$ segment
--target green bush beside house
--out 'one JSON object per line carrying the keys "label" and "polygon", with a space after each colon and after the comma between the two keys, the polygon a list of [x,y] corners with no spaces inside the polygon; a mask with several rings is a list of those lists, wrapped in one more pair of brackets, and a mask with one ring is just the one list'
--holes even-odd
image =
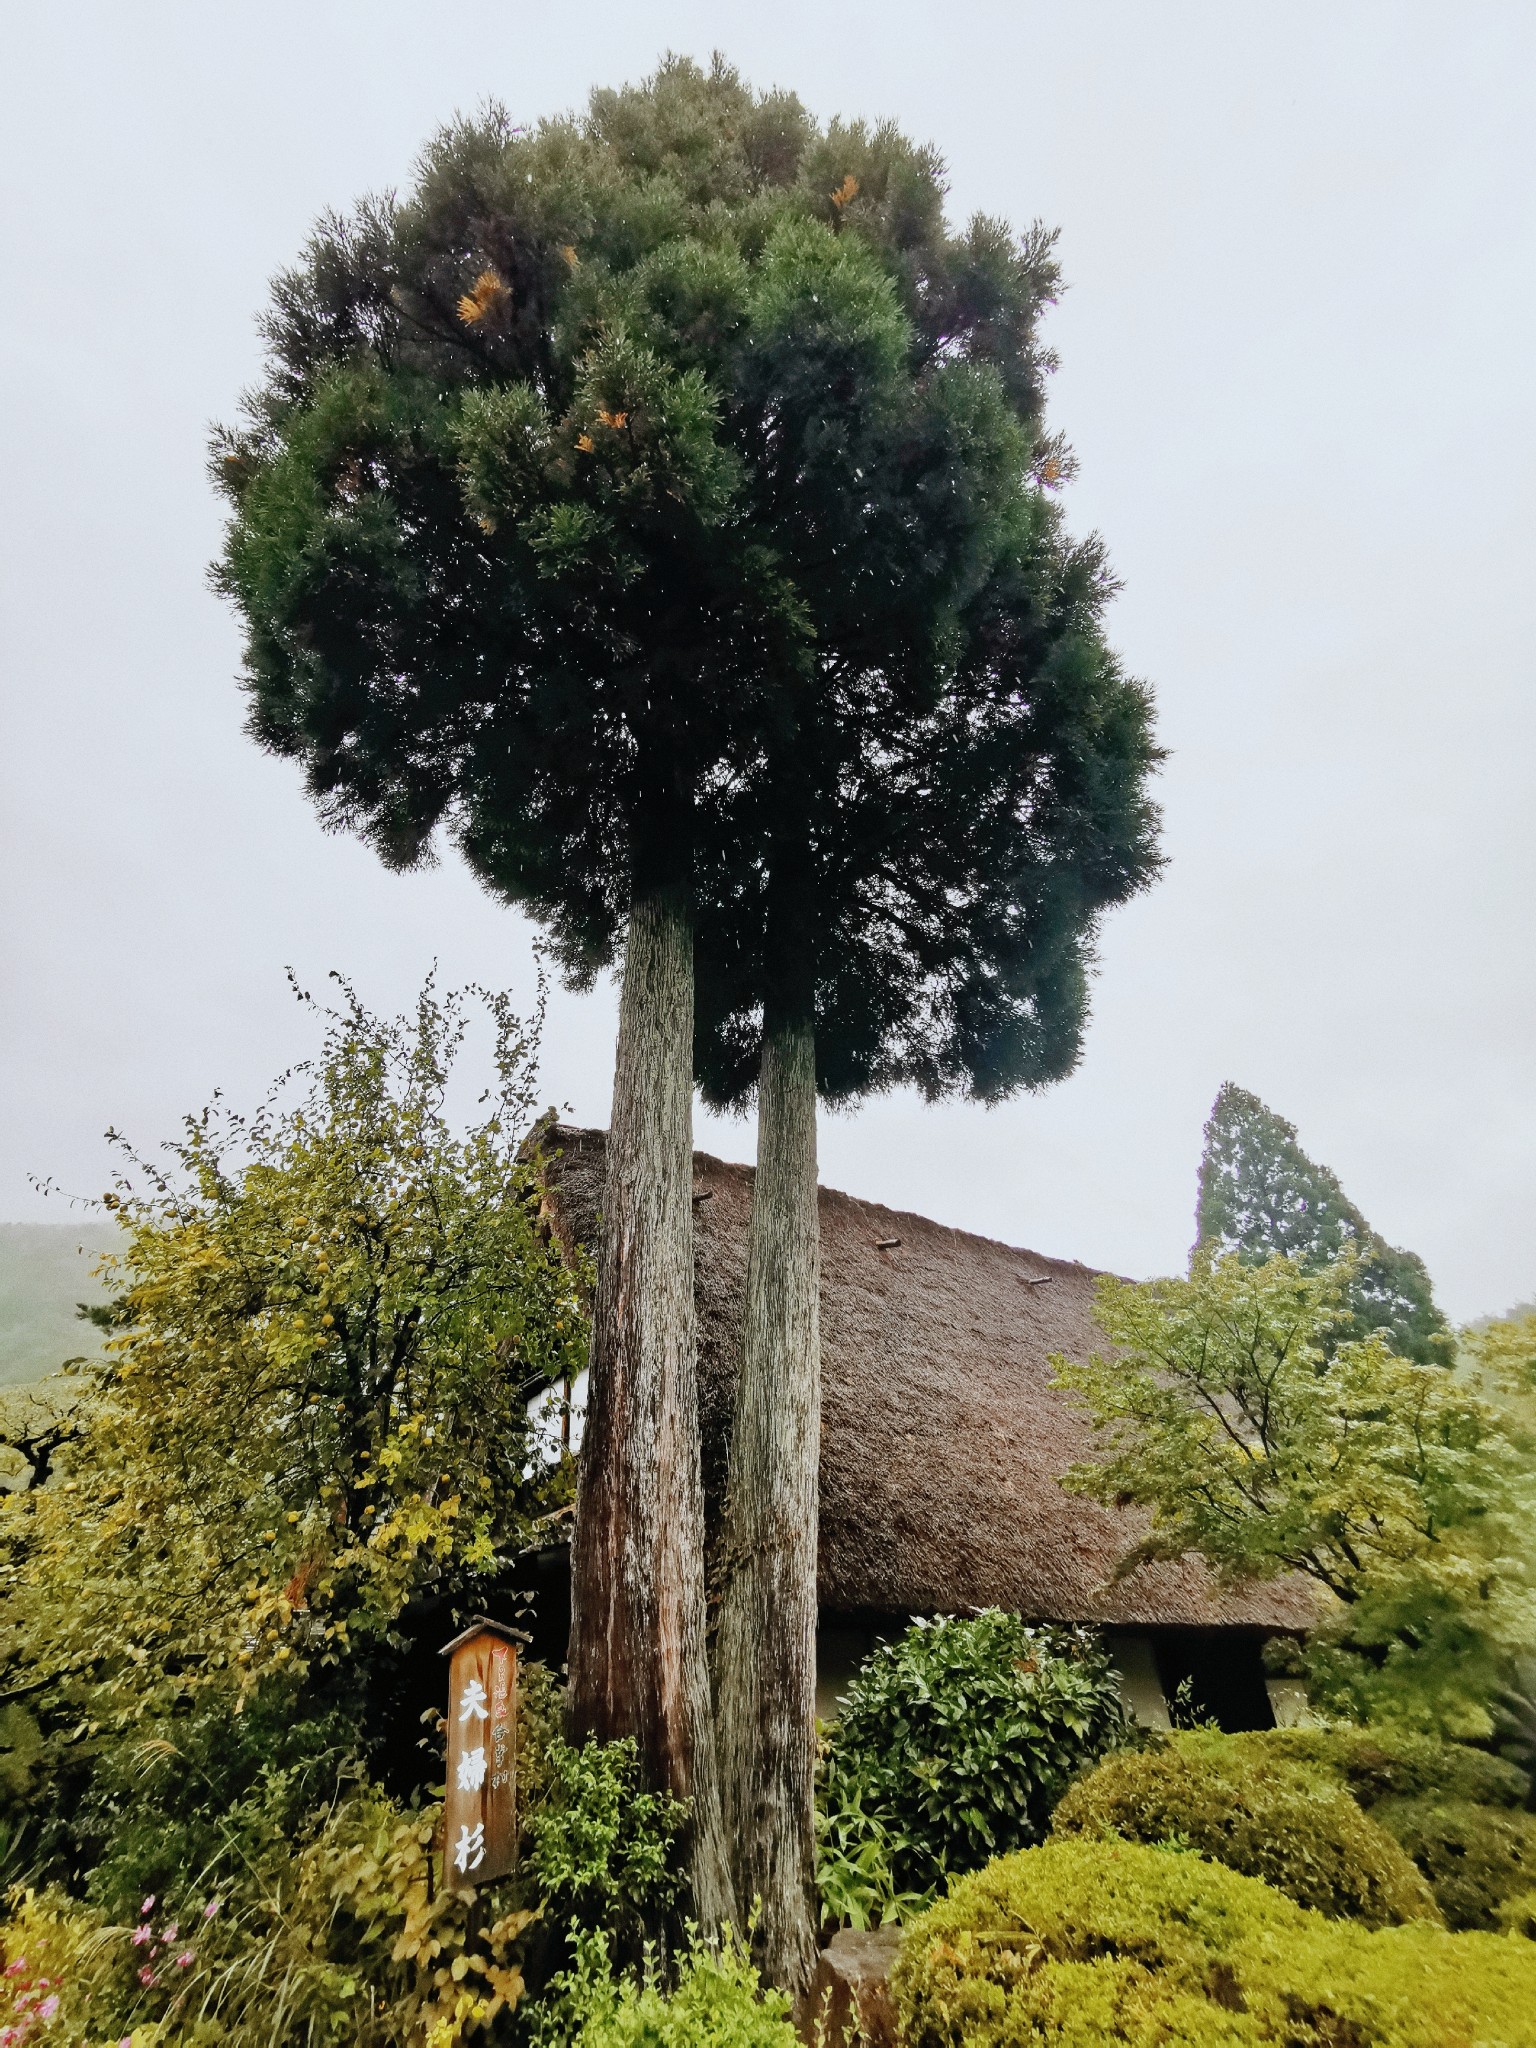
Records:
{"label": "green bush beside house", "polygon": [[995,1855],[1043,1839],[1058,1800],[1075,1775],[1129,1737],[1116,1675],[1093,1631],[1033,1626],[999,1609],[918,1621],[896,1642],[883,1646],[864,1664],[824,1742],[820,1789],[818,1880],[828,1914],[865,1926],[908,1916],[951,1874],[977,1869]]}
{"label": "green bush beside house", "polygon": [[1372,1816],[1394,1837],[1428,1882],[1448,1926],[1459,1929],[1492,1929],[1500,1925],[1500,1911],[1507,1901],[1536,1889],[1536,1815],[1464,1801],[1385,1800],[1373,1808]]}
{"label": "green bush beside house", "polygon": [[1277,1756],[1346,1788],[1375,1824],[1398,1843],[1428,1884],[1447,1925],[1454,1929],[1491,1929],[1502,1924],[1504,1905],[1536,1886],[1536,1815],[1523,1810],[1531,1795],[1530,1775],[1506,1759],[1466,1745],[1396,1729],[1337,1727],[1225,1738],[1234,1770],[1268,1771]]}
{"label": "green bush beside house", "polygon": [[1437,1916],[1451,1929],[1495,1929],[1505,1903],[1536,1888],[1536,1816],[1519,1809],[1529,1790],[1527,1775],[1498,1757],[1458,1744],[1394,1730],[1337,1728],[1236,1735],[1185,1733],[1109,1759],[1068,1791],[1056,1811],[1052,1833],[1182,1845],[1268,1883],[1305,1906],[1372,1925]]}
{"label": "green bush beside house", "polygon": [[1186,1852],[1078,1838],[1016,1853],[963,1880],[905,1932],[893,1984],[905,2048],[1092,2048],[1109,2041],[1135,2048],[1342,2048],[1531,2048],[1536,2042],[1536,1944],[1484,1934],[1452,1934],[1427,1923],[1373,1929],[1306,1910],[1263,1883]]}
{"label": "green bush beside house", "polygon": [[1298,1903],[1333,1918],[1352,1919],[1371,1927],[1440,1918],[1430,1888],[1393,1836],[1374,1823],[1345,1791],[1302,1767],[1271,1756],[1256,1767],[1252,1746],[1238,1750],[1220,1735],[1184,1734],[1165,1743],[1113,1756],[1069,1789],[1053,1816],[1053,1837],[1117,1838],[1153,1846],[1172,1842],[1268,1884]]}
{"label": "green bush beside house", "polygon": [[1530,1793],[1529,1775],[1506,1759],[1466,1744],[1394,1727],[1341,1725],[1330,1727],[1281,1729],[1226,1738],[1232,1755],[1264,1768],[1274,1756],[1319,1772],[1344,1786],[1367,1811],[1380,1801],[1393,1798],[1457,1800],[1507,1809],[1523,1805]]}

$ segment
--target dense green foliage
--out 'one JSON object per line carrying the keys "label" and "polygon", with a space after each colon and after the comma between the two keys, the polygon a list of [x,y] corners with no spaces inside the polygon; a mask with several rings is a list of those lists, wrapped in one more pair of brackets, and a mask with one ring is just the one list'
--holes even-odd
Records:
{"label": "dense green foliage", "polygon": [[1437,1916],[1430,1890],[1395,1840],[1363,1813],[1349,1794],[1298,1764],[1289,1765],[1272,1756],[1260,1763],[1255,1747],[1234,1747],[1226,1737],[1188,1734],[1109,1758],[1068,1790],[1053,1816],[1052,1836],[1116,1837],[1153,1846],[1174,1843],[1269,1884],[1298,1903],[1334,1918],[1354,1919],[1372,1927]]}
{"label": "dense green foliage", "polygon": [[1315,1696],[1352,1717],[1393,1719],[1482,1736],[1515,1654],[1536,1635],[1536,1465],[1527,1435],[1462,1377],[1397,1356],[1381,1336],[1339,1337],[1352,1263],[1316,1270],[1277,1255],[1258,1265],[1199,1250],[1188,1277],[1136,1285],[1106,1276],[1097,1283],[1097,1319],[1116,1351],[1084,1361],[1054,1360],[1059,1382],[1083,1397],[1104,1444],[1100,1458],[1073,1468],[1064,1483],[1101,1501],[1139,1504],[1151,1511],[1151,1532],[1122,1565],[1195,1551],[1233,1580],[1299,1572],[1324,1595],[1305,1659]]}
{"label": "dense green foliage", "polygon": [[476,1914],[473,1893],[440,1890],[432,1872],[439,1808],[394,1801],[379,1786],[340,1773],[333,1767],[282,1799],[266,1784],[222,1809],[209,1791],[210,1821],[217,1812],[223,1853],[211,1871],[180,1873],[169,1894],[149,1894],[121,1912],[55,1884],[14,1896],[1,1935],[10,1971],[58,2000],[58,2036],[94,2044],[131,2037],[135,2048],[311,2048],[311,2044],[346,2041],[360,2048],[447,2048],[521,1999],[524,1987],[516,1952],[530,1917],[508,1896],[489,1893]]}
{"label": "dense green foliage", "polygon": [[1514,1402],[1536,1399],[1536,1309],[1526,1308],[1515,1310],[1510,1316],[1490,1320],[1461,1333],[1466,1362],[1483,1377],[1490,1390]]}
{"label": "dense green foliage", "polygon": [[1372,1817],[1394,1836],[1428,1881],[1447,1924],[1455,1928],[1493,1928],[1499,1925],[1499,1909],[1509,1900],[1536,1889],[1536,1815],[1454,1798],[1385,1798],[1372,1809]]}
{"label": "dense green foliage", "polygon": [[818,1875],[827,1912],[858,1924],[902,1916],[949,1873],[976,1869],[997,1853],[1042,1839],[1057,1801],[1073,1775],[1126,1737],[1117,1676],[1090,1632],[1034,1627],[994,1608],[969,1619],[918,1620],[899,1641],[876,1649],[851,1686],[824,1744]]}
{"label": "dense green foliage", "polygon": [[[313,1069],[298,1069],[250,1119],[218,1106],[189,1121],[163,1167],[133,1157],[107,1203],[122,1224],[122,1247],[107,1263],[116,1303],[104,1363],[85,1383],[86,1431],[61,1486],[6,1502],[8,1650],[27,1677],[34,1715],[116,1731],[169,1718],[202,1764],[205,1713],[305,1720],[309,1703],[373,1732],[398,1705],[402,1658],[416,1629],[442,1640],[454,1616],[487,1601],[542,1517],[569,1497],[569,1478],[529,1406],[581,1369],[585,1334],[579,1279],[539,1227],[535,1169],[516,1155],[531,1114],[530,1036],[497,998],[491,1004],[499,1078],[485,1123],[461,1139],[448,1126],[444,1097],[467,1017],[428,993],[409,1025],[371,1019],[353,999],[324,1018],[325,1049]],[[122,1897],[157,1886],[148,1871],[126,1879]]]}
{"label": "dense green foliage", "polygon": [[1423,1363],[1449,1363],[1454,1341],[1434,1300],[1425,1264],[1414,1254],[1388,1246],[1344,1193],[1335,1174],[1311,1161],[1300,1149],[1295,1128],[1246,1091],[1227,1082],[1219,1092],[1205,1128],[1197,1211],[1197,1246],[1218,1254],[1233,1252],[1252,1264],[1283,1254],[1310,1271],[1336,1264],[1347,1254],[1354,1255],[1345,1298],[1356,1336],[1379,1330],[1396,1353]]}
{"label": "dense green foliage", "polygon": [[1451,1933],[1423,1924],[1374,1930],[1309,1913],[1263,1883],[1194,1856],[1139,1845],[1059,1841],[1005,1858],[955,1885],[948,1897],[906,1931],[894,1982],[906,2048],[1017,2048],[1023,2042],[1089,2048],[1111,2041],[1137,2048],[1249,2048],[1249,2044],[1282,2044],[1287,2048],[1470,2048],[1473,2043],[1528,2048],[1536,2041],[1536,1946],[1504,1937]]}
{"label": "dense green foliage", "polygon": [[815,996],[823,1087],[841,1095],[896,1077],[992,1095],[1066,1071],[1076,1058],[1096,915],[1146,881],[1154,866],[1148,699],[1107,653],[1098,622],[1110,586],[1099,546],[1068,539],[1053,494],[1066,458],[1041,427],[1046,356],[1035,329],[1058,284],[1048,236],[978,217],[957,233],[944,221],[941,165],[890,125],[817,124],[790,94],[753,95],[730,71],[670,59],[642,87],[594,94],[586,116],[518,129],[498,110],[443,131],[425,151],[413,191],[322,222],[301,265],[278,280],[266,328],[270,367],[241,430],[220,440],[215,469],[235,508],[220,577],[246,621],[252,733],[302,763],[326,816],[362,831],[390,862],[416,861],[443,824],[487,885],[545,921],[578,977],[612,957],[636,890],[692,897],[700,929],[699,1054],[708,1086],[729,1097],[756,1082],[759,1006],[788,977]]}
{"label": "dense green foliage", "polygon": [[526,1856],[532,1887],[547,1920],[565,1931],[572,1949],[580,1931],[602,1935],[607,1953],[637,1957],[646,1927],[655,1925],[675,1900],[681,1877],[671,1853],[687,1812],[678,1800],[642,1789],[635,1742],[626,1739],[605,1745],[589,1741],[578,1749],[558,1741],[547,1743],[537,1806],[526,1824]]}
{"label": "dense green foliage", "polygon": [[1528,1775],[1497,1755],[1390,1727],[1333,1727],[1234,1735],[1188,1734],[1112,1757],[1069,1789],[1056,1811],[1052,1834],[1178,1845],[1261,1879],[1309,1908],[1375,1925],[1438,1913],[1454,1929],[1494,1929],[1509,1902],[1536,1889],[1536,1816],[1522,1809],[1531,1789]]}
{"label": "dense green foliage", "polygon": [[640,1977],[614,1975],[601,1935],[583,1940],[575,1964],[555,1981],[537,2011],[530,2014],[530,2048],[799,2048],[800,2037],[789,2023],[790,2000],[783,1993],[762,1990],[746,1949],[728,1934],[719,1946],[695,1944],[683,1954],[670,1992],[649,1972]]}
{"label": "dense green foliage", "polygon": [[1530,1780],[1525,1772],[1503,1758],[1459,1742],[1447,1742],[1411,1730],[1379,1725],[1367,1727],[1301,1727],[1225,1737],[1225,1746],[1240,1767],[1266,1771],[1276,1757],[1326,1776],[1346,1788],[1367,1811],[1380,1801],[1393,1798],[1446,1800],[1509,1808],[1521,1806],[1530,1794]]}
{"label": "dense green foliage", "polygon": [[[83,1377],[82,1430],[51,1485],[0,1501],[6,1703],[0,1788],[15,1873],[31,1886],[3,1938],[12,1958],[51,1978],[86,2038],[245,2043],[455,2041],[466,2026],[522,1996],[518,1944],[536,1895],[514,1883],[480,1901],[433,1883],[435,1741],[417,1742],[422,1711],[441,1700],[440,1644],[471,1610],[516,1599],[515,1557],[570,1492],[558,1440],[529,1407],[579,1371],[585,1350],[580,1278],[540,1228],[534,1167],[518,1155],[531,1115],[531,1037],[499,1000],[490,1002],[497,1076],[480,1124],[456,1135],[444,1101],[467,1012],[428,993],[407,1024],[371,1019],[352,998],[325,1018],[323,1051],[247,1119],[218,1107],[190,1121],[162,1167],[132,1158],[109,1202],[122,1226],[105,1360]],[[550,1689],[530,1670],[521,1701],[526,1790],[560,1793]]]}

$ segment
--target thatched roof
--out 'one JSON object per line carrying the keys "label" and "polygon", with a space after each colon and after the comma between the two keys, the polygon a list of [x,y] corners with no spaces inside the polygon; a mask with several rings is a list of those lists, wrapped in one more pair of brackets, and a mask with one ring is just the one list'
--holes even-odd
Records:
{"label": "thatched roof", "polygon": [[[1231,1626],[1269,1630],[1306,1628],[1316,1616],[1307,1588],[1285,1581],[1239,1592],[1221,1588],[1193,1558],[1145,1567],[1125,1582],[1111,1583],[1114,1567],[1145,1526],[1135,1517],[1069,1496],[1055,1482],[1071,1462],[1093,1452],[1092,1432],[1066,1395],[1050,1386],[1049,1354],[1083,1355],[1104,1341],[1091,1315],[1093,1272],[825,1189],[820,1191],[823,1402],[819,1578],[823,1611],[940,1612],[997,1604],[1037,1619],[1096,1622],[1124,1627]],[[713,1505],[719,1500],[741,1324],[752,1169],[695,1154],[697,1291],[706,1491]],[[593,1247],[598,1239],[605,1132],[553,1128],[546,1177],[551,1217],[563,1238]]]}

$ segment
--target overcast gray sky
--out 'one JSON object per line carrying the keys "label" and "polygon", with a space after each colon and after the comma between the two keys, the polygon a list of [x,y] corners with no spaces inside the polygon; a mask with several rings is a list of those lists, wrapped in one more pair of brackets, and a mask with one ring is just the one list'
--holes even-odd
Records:
{"label": "overcast gray sky", "polygon": [[[109,1122],[149,1144],[218,1085],[242,1101],[310,1042],[281,976],[347,969],[377,1006],[404,1006],[435,956],[446,976],[531,988],[529,929],[482,897],[455,862],[404,880],[316,825],[290,766],[262,758],[242,736],[236,628],[203,581],[220,519],[202,470],[205,433],[257,371],[254,314],[319,210],[403,181],[431,128],[492,94],[529,120],[648,70],[662,51],[725,52],[755,84],[793,87],[819,114],[890,115],[946,155],[955,206],[1056,223],[1070,290],[1049,324],[1061,361],[1051,411],[1082,459],[1071,516],[1104,532],[1123,583],[1113,636],[1160,701],[1169,873],[1106,927],[1092,1034],[1070,1083],[993,1111],[888,1098],[823,1124],[824,1180],[1018,1243],[1144,1276],[1184,1262],[1203,1118],[1222,1079],[1239,1080],[1287,1116],[1385,1234],[1424,1253],[1449,1312],[1471,1317],[1536,1293],[1536,976],[1532,969],[1536,220],[1536,12],[1526,0],[1420,5],[864,0],[624,0],[180,0],[13,0],[6,12],[0,525],[4,932],[0,1217],[69,1217],[28,1175],[91,1193],[105,1185]],[[594,1122],[607,1113],[614,1001],[610,989],[553,1005],[546,1092]],[[750,1158],[752,1126],[699,1120],[700,1144]]]}

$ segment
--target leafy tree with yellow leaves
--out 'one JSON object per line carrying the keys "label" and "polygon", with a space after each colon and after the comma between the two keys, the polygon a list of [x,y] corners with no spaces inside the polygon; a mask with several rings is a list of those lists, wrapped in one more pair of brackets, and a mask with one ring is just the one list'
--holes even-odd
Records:
{"label": "leafy tree with yellow leaves", "polygon": [[[14,1845],[33,1882],[62,1884],[100,1924],[133,1927],[143,1898],[177,1902],[146,1914],[142,2017],[154,2018],[178,1975],[160,1923],[221,1896],[227,1907],[187,1942],[191,1984],[206,1949],[218,1948],[274,2040],[291,2038],[276,2009],[348,2012],[359,1981],[426,2013],[446,1983],[444,2013],[515,1993],[510,1922],[476,1946],[463,1902],[434,1892],[429,1871],[433,1814],[420,1800],[435,1763],[413,1740],[442,1683],[437,1648],[472,1610],[516,1605],[516,1558],[573,1490],[550,1404],[585,1359],[584,1275],[541,1227],[536,1163],[527,1155],[536,1028],[487,995],[496,1076],[469,1131],[452,1124],[446,1097],[471,1005],[425,990],[413,1019],[373,1018],[344,983],[339,1006],[321,1010],[324,1046],[246,1117],[215,1101],[157,1161],[130,1154],[106,1203],[120,1225],[104,1359],[87,1367],[75,1436],[50,1484],[0,1501],[0,1788]],[[47,1949],[65,1941],[40,1905],[24,1939]],[[356,2039],[411,2039],[401,2006],[390,2026]]]}

